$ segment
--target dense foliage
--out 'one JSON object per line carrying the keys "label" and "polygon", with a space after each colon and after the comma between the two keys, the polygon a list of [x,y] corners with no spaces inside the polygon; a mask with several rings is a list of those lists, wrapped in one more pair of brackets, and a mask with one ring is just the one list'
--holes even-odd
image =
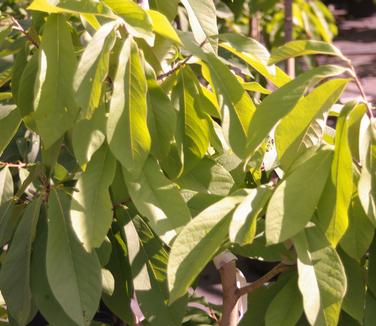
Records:
{"label": "dense foliage", "polygon": [[[237,255],[288,266],[277,280],[250,293],[248,299],[248,310],[241,320],[240,325],[372,325],[376,317],[376,243],[373,239],[376,222],[376,125],[370,105],[361,99],[343,103],[339,99],[350,81],[358,81],[351,63],[330,42],[337,31],[331,13],[320,1],[294,1],[294,37],[301,39],[283,45],[283,5],[278,1],[150,0],[148,8],[130,0],[34,0],[27,9],[28,1],[6,1],[1,3],[0,44],[0,288],[4,301],[2,317],[12,325],[27,325],[38,313],[51,325],[96,325],[94,319],[110,325],[135,324],[133,298],[137,301],[144,316],[143,325],[215,325],[220,317],[217,310],[189,291],[208,262],[226,249]],[[298,76],[293,79],[278,64],[291,57],[297,57]],[[344,64],[317,66],[316,54],[334,56]],[[255,35],[251,28],[255,18],[259,31],[255,38],[263,39],[271,51],[247,35]],[[326,123],[336,121],[335,130]]]}

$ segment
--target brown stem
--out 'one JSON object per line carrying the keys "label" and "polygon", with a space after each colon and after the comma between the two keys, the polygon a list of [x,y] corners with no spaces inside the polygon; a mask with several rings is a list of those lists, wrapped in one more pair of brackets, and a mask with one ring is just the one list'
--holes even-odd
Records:
{"label": "brown stem", "polygon": [[[284,26],[285,38],[285,42],[287,43],[293,40],[293,15],[292,4],[292,0],[284,0],[285,19]],[[293,58],[289,58],[286,63],[286,71],[289,76],[293,78],[295,75],[295,59]]]}
{"label": "brown stem", "polygon": [[347,62],[349,66],[352,71],[352,74],[354,78],[356,85],[360,92],[362,97],[365,102],[369,115],[372,118],[374,118],[374,116],[371,108],[370,108],[368,100],[363,86],[356,72],[355,68],[352,63],[351,60],[347,60]]}
{"label": "brown stem", "polygon": [[222,285],[223,291],[223,296],[222,317],[220,322],[220,326],[236,326],[238,323],[238,301],[239,297],[237,294],[238,289],[236,282],[236,264],[235,260],[229,262],[222,266],[219,270],[221,278]]}
{"label": "brown stem", "polygon": [[0,161],[0,167],[6,167],[19,168],[23,168],[32,166],[35,164],[21,163],[23,162],[18,163],[14,163],[4,162]]}
{"label": "brown stem", "polygon": [[286,265],[283,263],[281,263],[277,265],[271,270],[269,272],[250,284],[241,288],[236,291],[237,297],[238,298],[251,292],[261,287],[266,283],[279,274],[287,270],[291,269],[291,266]]}
{"label": "brown stem", "polygon": [[26,36],[27,39],[37,48],[39,48],[39,45],[37,41],[33,39],[33,37],[26,31],[15,17],[11,16],[9,17],[11,18],[14,28],[15,29],[19,31]]}

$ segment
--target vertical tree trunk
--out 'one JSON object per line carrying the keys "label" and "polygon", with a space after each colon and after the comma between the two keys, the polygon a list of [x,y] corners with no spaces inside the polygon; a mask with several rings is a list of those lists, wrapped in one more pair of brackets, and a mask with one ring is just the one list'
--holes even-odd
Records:
{"label": "vertical tree trunk", "polygon": [[[284,0],[285,16],[284,30],[285,34],[285,43],[289,42],[293,40],[293,12],[292,8],[293,0]],[[292,77],[296,76],[295,75],[295,59],[293,58],[289,58],[286,64],[286,72]]]}

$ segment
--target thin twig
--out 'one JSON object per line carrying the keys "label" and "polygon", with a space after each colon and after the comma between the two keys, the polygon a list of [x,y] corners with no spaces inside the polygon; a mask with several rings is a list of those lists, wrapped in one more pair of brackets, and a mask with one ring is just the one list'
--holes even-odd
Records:
{"label": "thin twig", "polygon": [[351,60],[347,60],[347,63],[352,71],[352,74],[354,78],[356,84],[360,92],[362,97],[365,102],[369,115],[372,118],[374,118],[374,116],[371,108],[368,101],[364,88],[356,72],[355,68],[352,63]]}
{"label": "thin twig", "polygon": [[36,165],[33,163],[21,163],[23,162],[16,163],[4,162],[0,161],[0,167],[4,167],[19,168],[23,168],[30,167]]}
{"label": "thin twig", "polygon": [[261,287],[266,283],[279,274],[287,270],[291,269],[291,266],[286,265],[283,263],[281,263],[277,265],[271,270],[266,274],[261,277],[255,281],[237,290],[237,294],[238,298],[251,292]]}
{"label": "thin twig", "polygon": [[26,31],[15,17],[11,16],[10,15],[10,20],[11,18],[13,24],[13,28],[18,31],[25,35],[28,40],[37,48],[39,48],[39,45],[37,41],[33,39],[33,37]]}
{"label": "thin twig", "polygon": [[[161,80],[171,75],[177,71],[189,61],[193,56],[194,55],[189,55],[183,60],[178,63],[177,64],[175,67],[165,73],[162,74],[157,77],[157,80]],[[200,45],[200,49],[207,41],[207,39],[205,39]]]}

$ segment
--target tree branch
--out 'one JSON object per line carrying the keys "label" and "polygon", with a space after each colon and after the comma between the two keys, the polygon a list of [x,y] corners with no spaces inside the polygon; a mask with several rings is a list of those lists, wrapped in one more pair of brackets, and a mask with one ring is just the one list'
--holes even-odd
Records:
{"label": "tree branch", "polygon": [[292,268],[291,267],[291,266],[281,263],[277,265],[271,270],[269,272],[250,284],[241,288],[236,291],[237,298],[239,298],[242,296],[252,292],[257,289],[261,287],[266,283],[279,274]]}
{"label": "tree branch", "polygon": [[30,167],[36,165],[33,163],[24,163],[20,162],[18,163],[14,163],[4,162],[0,161],[0,168],[3,167],[21,168],[23,168]]}
{"label": "tree branch", "polygon": [[[285,42],[287,43],[293,40],[293,19],[292,4],[292,0],[284,0],[285,22],[284,21]],[[295,77],[295,59],[293,58],[289,58],[286,63],[286,71],[289,76],[293,78]]]}
{"label": "tree branch", "polygon": [[39,45],[37,41],[33,39],[33,37],[26,31],[15,17],[11,16],[10,17],[10,18],[13,24],[13,28],[18,31],[25,35],[28,40],[37,48],[39,48]]}

